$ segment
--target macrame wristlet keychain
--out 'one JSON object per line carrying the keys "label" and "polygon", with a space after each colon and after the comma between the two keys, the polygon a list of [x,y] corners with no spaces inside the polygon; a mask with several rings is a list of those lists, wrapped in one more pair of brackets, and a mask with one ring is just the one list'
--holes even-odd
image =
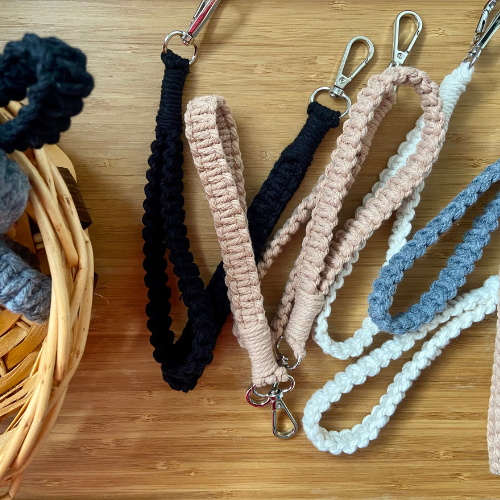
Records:
{"label": "macrame wristlet keychain", "polygon": [[[352,453],[359,447],[367,446],[369,441],[376,438],[381,428],[386,424],[415,378],[426,365],[425,349],[432,358],[440,353],[436,346],[443,345],[473,323],[482,320],[486,314],[492,313],[498,300],[498,276],[491,276],[481,288],[462,295],[451,301],[441,315],[437,315],[433,322],[421,328],[418,332],[400,336],[384,343],[382,347],[361,358],[329,382],[311,398],[305,409],[303,423],[308,437],[318,448],[335,454],[343,452]],[[445,325],[423,347],[396,377],[386,394],[372,411],[371,415],[350,430],[328,431],[319,426],[322,414],[345,393],[350,392],[354,385],[363,384],[367,377],[374,376],[393,359],[397,359],[406,351],[441,323]],[[328,334],[327,319],[331,312],[331,304],[335,299],[337,290],[343,285],[344,277],[349,275],[358,256],[354,255],[351,261],[333,283],[322,311],[318,317],[314,338],[326,353],[340,359],[362,355],[364,348],[371,344],[375,335],[380,331],[368,317],[364,320],[361,328],[350,338],[343,342],[334,341]],[[474,71],[474,63],[499,26],[499,13],[487,28],[486,22],[495,2],[489,2],[486,6],[477,27],[470,51],[462,64],[443,80],[440,89],[440,94],[443,100],[443,109],[448,122],[461,94],[465,91]],[[424,184],[423,182],[397,212],[386,258],[386,262],[402,248],[411,230],[411,224]],[[408,134],[406,142],[401,145],[397,155],[391,158],[387,169],[380,175],[380,182],[374,185],[373,192],[386,182],[414,151],[416,143],[421,136],[422,120],[418,119],[416,128]],[[457,307],[462,308],[462,312],[457,315]]]}
{"label": "macrame wristlet keychain", "polygon": [[487,436],[490,470],[492,474],[500,475],[500,301],[497,295],[498,304],[497,311],[497,331],[494,350],[494,355],[493,370],[491,384],[491,394],[489,403],[488,416]]}
{"label": "macrame wristlet keychain", "polygon": [[[352,123],[346,122],[343,136],[339,139],[337,148],[323,178],[309,201],[292,216],[293,224],[278,233],[268,250],[273,260],[281,244],[298,220],[302,222],[310,218],[300,255],[290,277],[273,326],[279,338],[284,330],[284,336],[298,358],[305,354],[304,346],[313,323],[322,306],[324,297],[330,285],[354,252],[359,250],[375,229],[395,211],[425,176],[439,152],[443,137],[445,122],[437,87],[426,74],[413,68],[397,67],[386,70],[383,74],[371,78],[367,87],[358,96],[358,106],[353,106],[351,113]],[[415,154],[410,156],[405,166],[376,193],[346,226],[346,230],[339,231],[333,239],[333,230],[337,223],[337,216],[342,200],[350,187],[367,153],[371,139],[380,121],[394,103],[395,96],[393,86],[400,84],[413,85],[421,96],[425,123],[421,140]],[[371,112],[374,116],[373,121],[368,120]],[[267,261],[267,255],[263,256],[263,263]]]}
{"label": "macrame wristlet keychain", "polygon": [[[182,91],[190,62],[165,49],[172,36],[178,36],[193,43],[201,27],[198,21],[206,22],[219,2],[203,2],[188,32],[174,32],[166,38],[162,60],[166,66],[156,130],[157,138],[152,145],[152,154],[149,160],[148,183],[145,189],[146,194],[143,237],[145,258],[144,263],[149,302],[146,309],[155,359],[162,365],[163,376],[173,389],[187,391],[194,388],[204,369],[211,361],[217,338],[230,311],[222,262],[206,288],[199,276],[199,270],[189,249],[189,241],[184,223],[182,171]],[[248,210],[253,248],[258,255],[289,200],[298,188],[312,160],[313,154],[328,131],[339,124],[340,113],[314,102],[309,105],[307,121],[297,137],[283,152]],[[188,310],[188,322],[179,340],[174,343],[175,334],[170,330],[170,290],[167,283],[165,252],[168,247],[174,272],[178,277],[183,300]],[[196,46],[192,62],[196,59]]]}
{"label": "macrame wristlet keychain", "polygon": [[214,217],[215,227],[220,244],[226,276],[226,282],[234,320],[233,332],[242,346],[248,351],[252,364],[252,375],[254,382],[259,386],[287,380],[286,368],[278,366],[271,343],[271,338],[260,291],[258,273],[247,220],[243,168],[236,125],[223,98],[218,96],[209,96],[195,99],[189,103],[185,116],[186,132],[195,164],[208,199],[210,209]]}

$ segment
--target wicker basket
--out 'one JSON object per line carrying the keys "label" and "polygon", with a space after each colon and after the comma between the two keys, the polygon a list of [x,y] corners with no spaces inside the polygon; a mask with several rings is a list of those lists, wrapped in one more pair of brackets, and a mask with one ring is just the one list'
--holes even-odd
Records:
{"label": "wicker basket", "polygon": [[[82,357],[87,337],[92,303],[94,270],[92,248],[87,232],[83,230],[75,205],[58,167],[67,168],[76,179],[74,168],[67,156],[56,146],[46,146],[41,149],[22,153],[16,151],[11,155],[28,177],[32,186],[27,210],[9,234],[16,241],[36,251],[42,270],[50,273],[52,280],[52,294],[50,318],[46,324],[39,325],[0,307],[0,421],[4,422],[3,432],[0,436],[0,484],[9,490],[0,499],[12,499],[18,491],[27,467],[47,437],[61,409],[69,383]],[[15,117],[20,107],[19,103],[11,103],[7,109],[0,109],[0,123]]]}

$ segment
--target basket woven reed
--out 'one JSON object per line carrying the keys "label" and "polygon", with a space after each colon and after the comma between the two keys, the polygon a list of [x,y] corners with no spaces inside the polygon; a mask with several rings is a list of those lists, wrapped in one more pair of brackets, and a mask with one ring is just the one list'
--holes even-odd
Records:
{"label": "basket woven reed", "polygon": [[[21,168],[28,177],[32,187],[26,212],[8,234],[16,241],[36,251],[42,270],[50,273],[52,280],[52,295],[49,321],[41,326],[0,306],[0,419],[3,423],[0,439],[0,485],[8,489],[0,499],[12,499],[18,491],[28,466],[47,437],[61,409],[69,383],[82,357],[87,337],[92,303],[94,270],[92,248],[87,232],[83,230],[74,202],[58,168],[68,168],[76,180],[74,168],[67,156],[56,146],[46,146],[41,149],[23,153],[16,151],[10,156]],[[19,103],[10,103],[8,108],[0,108],[0,123],[14,118],[20,107]],[[38,227],[38,232],[32,234],[32,227]]]}

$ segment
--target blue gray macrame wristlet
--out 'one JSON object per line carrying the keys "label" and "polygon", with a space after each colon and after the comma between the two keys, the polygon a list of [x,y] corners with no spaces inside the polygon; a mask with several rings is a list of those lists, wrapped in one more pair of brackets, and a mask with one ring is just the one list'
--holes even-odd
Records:
{"label": "blue gray macrame wristlet", "polygon": [[411,306],[407,311],[391,316],[389,311],[396,288],[403,278],[405,271],[412,267],[416,259],[424,255],[427,248],[435,243],[441,235],[449,229],[492,185],[500,180],[500,159],[487,168],[463,191],[424,228],[415,233],[414,237],[381,269],[379,276],[373,283],[373,291],[368,298],[369,304],[368,312],[372,320],[381,330],[396,334],[402,334],[416,330],[433,320],[434,316],[445,309],[447,301],[456,297],[459,288],[466,282],[466,276],[473,271],[475,263],[481,258],[483,248],[489,243],[491,233],[498,228],[500,213],[500,190],[492,201],[486,205],[483,214],[475,218],[471,229],[464,234],[463,241],[456,246],[454,255],[449,258],[446,267],[442,269],[437,280],[431,285],[430,290],[422,295],[418,303]]}

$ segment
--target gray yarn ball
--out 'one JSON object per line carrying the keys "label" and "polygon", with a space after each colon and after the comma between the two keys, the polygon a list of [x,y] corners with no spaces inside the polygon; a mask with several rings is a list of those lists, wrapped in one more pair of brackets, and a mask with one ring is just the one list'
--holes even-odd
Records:
{"label": "gray yarn ball", "polygon": [[29,180],[16,163],[8,158],[6,154],[0,150],[0,234],[5,234],[11,225],[20,218],[24,211],[27,203],[30,186]]}
{"label": "gray yarn ball", "polygon": [[[0,303],[13,312],[25,315],[29,320],[37,322],[45,322],[49,318],[51,298],[51,281],[50,277],[32,268],[11,249],[3,238],[0,238]],[[4,151],[0,151],[0,235],[5,234],[12,224],[20,218],[26,208],[30,187],[29,180],[16,163],[8,158]]]}
{"label": "gray yarn ball", "polygon": [[0,238],[0,303],[12,312],[24,314],[29,320],[42,323],[48,320],[50,310],[51,296],[51,281],[50,277],[29,267],[24,261],[9,248],[2,238]]}

